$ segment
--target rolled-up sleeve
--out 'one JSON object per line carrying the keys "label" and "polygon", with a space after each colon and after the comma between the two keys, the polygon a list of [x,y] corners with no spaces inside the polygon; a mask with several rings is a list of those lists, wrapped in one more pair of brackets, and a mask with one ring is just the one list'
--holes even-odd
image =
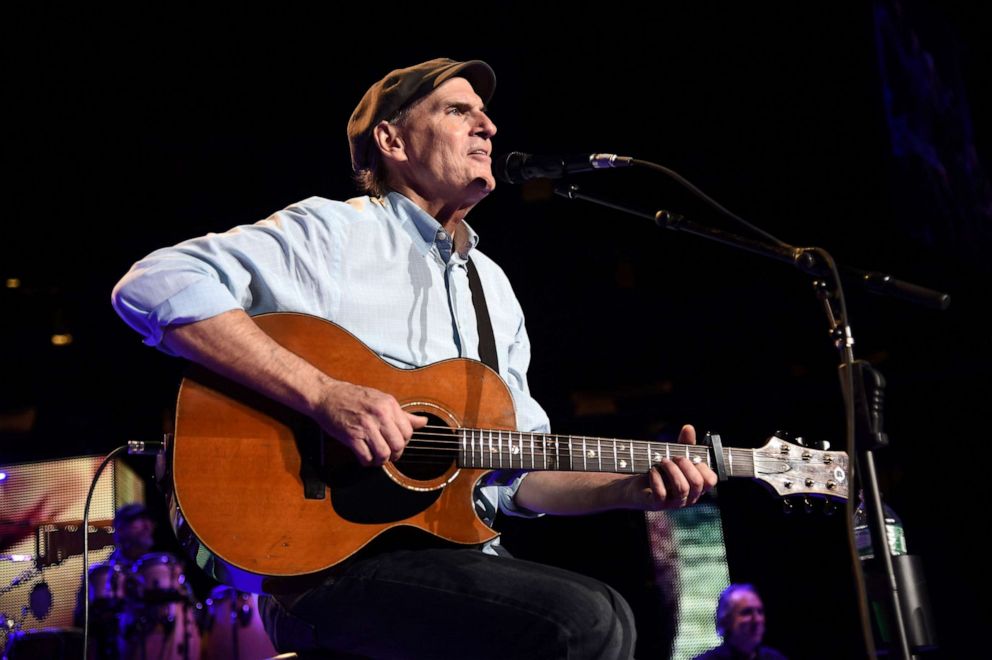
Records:
{"label": "rolled-up sleeve", "polygon": [[244,308],[231,291],[216,278],[196,271],[196,261],[183,264],[181,260],[173,259],[154,253],[133,267],[116,286],[112,295],[112,305],[125,322],[144,337],[144,344],[157,347],[161,341],[164,328],[170,325],[188,323],[208,318],[233,309]]}
{"label": "rolled-up sleeve", "polygon": [[534,512],[518,505],[515,500],[515,495],[523,480],[529,474],[525,472],[517,475],[510,483],[504,486],[499,489],[499,510],[509,515],[518,517],[531,518],[542,517],[543,513]]}
{"label": "rolled-up sleeve", "polygon": [[327,316],[330,311],[314,303],[333,305],[335,283],[329,272],[333,226],[314,217],[310,207],[294,205],[256,224],[241,226],[220,234],[211,234],[156,251],[136,263],[114,288],[111,303],[124,321],[142,335],[146,344],[160,348],[164,327],[207,319],[233,309],[243,309],[252,314],[276,311],[298,311]]}
{"label": "rolled-up sleeve", "polygon": [[515,501],[515,495],[521,484],[528,473],[520,470],[497,470],[487,474],[480,484],[480,496],[487,499],[489,506],[484,507],[487,513],[491,511],[491,515],[483,515],[482,518],[489,518],[490,524],[497,510],[512,516],[528,518],[538,517],[545,514],[533,512],[518,505]]}

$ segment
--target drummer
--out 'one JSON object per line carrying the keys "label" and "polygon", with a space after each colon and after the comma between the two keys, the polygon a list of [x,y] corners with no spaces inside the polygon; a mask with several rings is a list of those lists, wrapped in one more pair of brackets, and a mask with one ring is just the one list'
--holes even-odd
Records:
{"label": "drummer", "polygon": [[[146,508],[141,503],[131,503],[118,508],[114,518],[114,527],[115,549],[102,566],[117,567],[123,579],[130,571],[133,564],[152,549],[154,543],[155,521]],[[78,628],[83,626],[83,589],[81,584],[74,614],[74,623]],[[95,573],[99,574],[94,565],[91,569],[91,576]],[[93,584],[90,591],[94,590]]]}
{"label": "drummer", "polygon": [[131,564],[136,561],[151,550],[154,543],[155,522],[152,517],[142,504],[132,503],[122,506],[116,513],[114,523],[116,548],[108,560]]}

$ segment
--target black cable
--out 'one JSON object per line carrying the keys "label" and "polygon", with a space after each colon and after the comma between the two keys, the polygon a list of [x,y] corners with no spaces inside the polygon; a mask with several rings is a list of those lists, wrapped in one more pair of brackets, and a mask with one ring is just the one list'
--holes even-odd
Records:
{"label": "black cable", "polygon": [[636,159],[631,159],[632,164],[655,170],[664,174],[684,187],[696,196],[723,214],[770,241],[780,246],[789,246],[785,242],[780,240],[769,233],[746,221],[717,202],[685,178],[673,170],[652,162]]}
{"label": "black cable", "polygon": [[83,623],[84,630],[83,643],[83,660],[87,660],[87,656],[89,629],[89,567],[88,558],[89,546],[88,542],[89,532],[89,513],[92,497],[99,479],[104,469],[113,458],[127,450],[129,446],[125,445],[117,448],[110,452],[105,458],[96,471],[89,489],[84,506],[82,529],[83,533]]}

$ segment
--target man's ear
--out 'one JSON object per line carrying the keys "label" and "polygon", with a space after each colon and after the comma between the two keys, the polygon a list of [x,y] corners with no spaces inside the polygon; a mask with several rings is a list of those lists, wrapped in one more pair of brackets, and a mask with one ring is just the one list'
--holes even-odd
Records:
{"label": "man's ear", "polygon": [[402,133],[399,127],[386,121],[381,121],[373,128],[372,137],[379,152],[382,159],[395,161],[399,162],[408,160],[405,151],[405,141],[403,140]]}

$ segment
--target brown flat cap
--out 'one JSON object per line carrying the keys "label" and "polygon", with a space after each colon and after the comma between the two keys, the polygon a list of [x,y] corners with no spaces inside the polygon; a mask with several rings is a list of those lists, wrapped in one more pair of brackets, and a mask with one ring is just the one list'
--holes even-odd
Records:
{"label": "brown flat cap", "polygon": [[372,130],[381,121],[389,119],[404,107],[416,100],[425,96],[450,78],[457,77],[465,78],[486,104],[491,99],[496,85],[495,75],[491,67],[481,60],[460,62],[445,58],[437,58],[406,68],[395,70],[370,87],[354,110],[348,124],[348,133],[353,171],[358,171],[368,167],[371,161]]}

